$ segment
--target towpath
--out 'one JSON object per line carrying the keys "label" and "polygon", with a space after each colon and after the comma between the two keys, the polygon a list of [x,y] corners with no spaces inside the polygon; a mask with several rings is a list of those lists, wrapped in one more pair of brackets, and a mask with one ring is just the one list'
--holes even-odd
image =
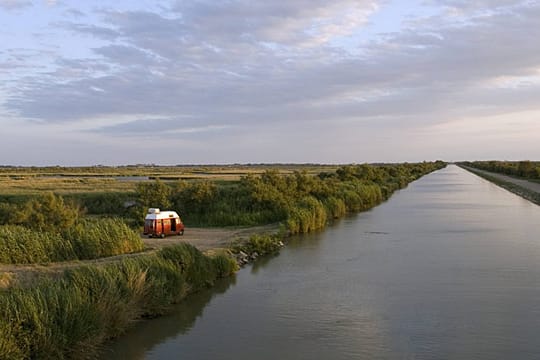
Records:
{"label": "towpath", "polygon": [[533,192],[540,194],[540,183],[538,183],[501,174],[464,166],[461,166],[465,169],[474,173],[475,172],[489,176],[504,182],[511,183],[515,185]]}
{"label": "towpath", "polygon": [[279,228],[279,224],[269,224],[271,225],[241,228],[194,228],[186,227],[184,235],[180,236],[171,236],[163,239],[159,238],[151,238],[141,235],[145,244],[149,248],[156,249],[182,242],[188,243],[196,247],[203,252],[213,249],[220,248],[228,248],[233,241],[238,240],[244,240],[255,234],[276,233]]}

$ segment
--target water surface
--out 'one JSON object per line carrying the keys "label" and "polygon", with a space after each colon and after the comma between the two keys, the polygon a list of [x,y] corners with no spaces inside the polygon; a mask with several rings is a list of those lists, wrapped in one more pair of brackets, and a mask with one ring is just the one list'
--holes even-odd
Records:
{"label": "water surface", "polygon": [[540,246],[540,207],[531,203],[455,166],[450,166],[413,183],[373,210],[343,220],[321,233],[294,238],[278,257],[268,258],[241,270],[235,278],[220,282],[217,288],[197,294],[178,306],[170,316],[142,323],[108,348],[105,358],[156,359],[508,359],[540,359]]}

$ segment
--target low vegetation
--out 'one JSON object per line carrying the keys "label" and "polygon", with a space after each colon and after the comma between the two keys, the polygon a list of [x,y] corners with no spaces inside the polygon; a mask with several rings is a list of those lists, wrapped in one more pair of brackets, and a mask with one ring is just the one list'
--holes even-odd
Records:
{"label": "low vegetation", "polygon": [[256,256],[261,256],[278,252],[283,245],[282,239],[283,239],[282,234],[253,234],[246,242],[236,243],[231,246],[231,250],[233,254],[238,254],[242,252],[249,256],[256,254]]}
{"label": "low vegetation", "polygon": [[212,285],[216,279],[233,274],[237,269],[236,262],[222,254],[209,258],[190,245],[182,244],[163,249],[156,253],[142,255],[103,265],[93,265],[67,270],[60,279],[43,278],[30,288],[14,287],[0,291],[0,359],[46,359],[91,358],[105,340],[119,335],[138,318],[158,316],[166,311],[170,305],[179,301],[188,294]]}

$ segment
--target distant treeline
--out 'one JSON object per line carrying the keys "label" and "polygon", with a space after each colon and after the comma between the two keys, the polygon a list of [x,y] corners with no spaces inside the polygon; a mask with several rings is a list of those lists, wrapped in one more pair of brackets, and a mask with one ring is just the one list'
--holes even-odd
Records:
{"label": "distant treeline", "polygon": [[483,170],[529,179],[540,179],[540,162],[530,161],[526,160],[524,161],[486,161],[464,162],[463,165]]}
{"label": "distant treeline", "polygon": [[0,165],[0,175],[10,176],[15,174],[29,176],[35,175],[44,176],[75,176],[79,175],[84,176],[148,176],[158,174],[199,173],[203,173],[207,172],[216,173],[231,171],[239,172],[246,171],[262,171],[266,169],[273,169],[289,171],[300,169],[310,171],[314,169],[329,168],[336,168],[336,165],[318,164],[284,164],[277,163],[275,164],[235,164],[221,165],[217,164],[197,165],[175,165],[167,166],[151,164],[143,164],[119,166],[104,166],[100,165],[90,166],[71,167],[57,166],[46,166],[42,167],[32,166],[18,166]]}

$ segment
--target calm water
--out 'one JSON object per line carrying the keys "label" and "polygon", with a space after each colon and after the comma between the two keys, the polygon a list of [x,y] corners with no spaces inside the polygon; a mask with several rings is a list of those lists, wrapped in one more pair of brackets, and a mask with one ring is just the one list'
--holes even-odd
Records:
{"label": "calm water", "polygon": [[216,289],[198,294],[176,308],[172,315],[141,324],[110,347],[106,358],[153,359],[480,359],[540,359],[540,208],[455,166],[450,166],[414,182],[377,208],[342,221],[321,233],[293,239],[279,256],[264,260],[240,271],[235,279],[221,282]]}

